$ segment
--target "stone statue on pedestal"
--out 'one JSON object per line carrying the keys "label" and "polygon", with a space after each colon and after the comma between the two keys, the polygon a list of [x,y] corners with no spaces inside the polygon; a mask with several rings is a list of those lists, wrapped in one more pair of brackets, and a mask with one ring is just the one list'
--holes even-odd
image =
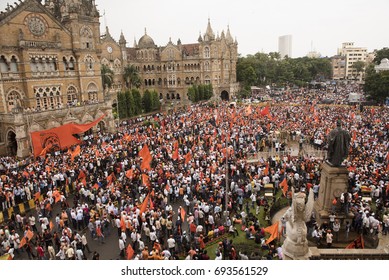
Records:
{"label": "stone statue on pedestal", "polygon": [[339,167],[343,161],[348,155],[350,145],[351,137],[349,132],[341,128],[341,121],[337,119],[337,127],[330,132],[327,139],[328,145],[328,149],[327,160],[331,165],[335,167]]}
{"label": "stone statue on pedestal", "polygon": [[286,228],[286,238],[283,244],[282,249],[284,259],[292,259],[300,260],[309,259],[309,251],[307,237],[306,239],[307,231],[306,222],[308,222],[311,218],[312,213],[314,205],[314,194],[311,187],[308,197],[307,203],[305,202],[306,194],[301,192],[297,194],[294,193],[294,189],[292,189],[292,204],[283,217],[287,221]]}

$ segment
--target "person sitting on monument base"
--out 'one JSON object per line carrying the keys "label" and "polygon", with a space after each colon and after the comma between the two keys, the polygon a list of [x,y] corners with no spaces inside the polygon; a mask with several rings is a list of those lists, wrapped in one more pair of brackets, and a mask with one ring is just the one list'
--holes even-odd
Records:
{"label": "person sitting on monument base", "polygon": [[348,156],[351,138],[349,132],[341,128],[341,120],[337,120],[337,127],[330,132],[327,138],[328,148],[327,158],[327,162],[332,166],[336,167],[340,167],[344,159]]}

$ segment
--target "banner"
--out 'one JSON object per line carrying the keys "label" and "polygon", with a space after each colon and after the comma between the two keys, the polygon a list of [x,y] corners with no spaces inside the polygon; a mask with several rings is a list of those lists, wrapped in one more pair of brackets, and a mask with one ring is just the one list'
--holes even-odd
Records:
{"label": "banner", "polygon": [[105,116],[104,115],[92,122],[87,124],[77,124],[73,123],[67,124],[51,129],[33,132],[31,134],[33,148],[35,158],[48,152],[62,150],[76,144],[82,142],[72,135],[82,133],[88,130],[100,122]]}

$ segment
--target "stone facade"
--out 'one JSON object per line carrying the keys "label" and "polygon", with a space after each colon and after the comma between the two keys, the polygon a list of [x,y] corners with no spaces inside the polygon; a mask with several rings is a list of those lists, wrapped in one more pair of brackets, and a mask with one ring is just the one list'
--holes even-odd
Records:
{"label": "stone facade", "polygon": [[157,46],[145,30],[145,34],[138,41],[134,41],[133,47],[126,47],[127,41],[122,33],[117,43],[111,36],[107,27],[106,33],[102,38],[102,48],[101,61],[114,72],[114,82],[112,86],[112,91],[123,90],[126,86],[122,73],[125,67],[131,65],[136,68],[141,79],[141,92],[147,90],[155,90],[158,94],[163,103],[184,104],[188,102],[187,89],[194,84],[212,84],[216,98],[229,99],[237,93],[238,87],[236,80],[236,67],[238,56],[238,43],[232,37],[228,26],[226,33],[222,31],[220,36],[215,36],[209,20],[205,33],[199,37],[196,43],[184,44],[179,40],[174,44],[170,39],[166,46]]}
{"label": "stone facade", "polygon": [[109,97],[104,96],[101,78],[101,48],[99,15],[94,0],[48,0],[43,4],[37,0],[26,0],[13,7],[9,6],[6,10],[0,14],[0,34],[8,34],[0,37],[0,154],[13,154],[19,157],[27,157],[31,151],[29,138],[30,132],[55,127],[70,122],[83,123],[91,121],[103,114],[108,114],[103,123],[104,128],[113,130],[112,104]]}

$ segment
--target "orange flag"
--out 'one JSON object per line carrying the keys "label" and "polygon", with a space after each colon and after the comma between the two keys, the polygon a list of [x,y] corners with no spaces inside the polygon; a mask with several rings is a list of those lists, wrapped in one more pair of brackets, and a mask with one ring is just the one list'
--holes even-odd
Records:
{"label": "orange flag", "polygon": [[26,243],[26,239],[24,236],[20,241],[19,248],[22,248]]}
{"label": "orange flag", "polygon": [[271,234],[271,236],[266,240],[266,244],[268,244],[275,239],[279,237],[279,222],[276,222],[276,223],[268,227],[264,228],[264,231]]}
{"label": "orange flag", "polygon": [[190,161],[192,157],[191,153],[189,151],[185,156],[185,164],[188,164]]}
{"label": "orange flag", "polygon": [[40,192],[38,192],[34,194],[34,198],[35,200],[39,200],[41,195]]}
{"label": "orange flag", "polygon": [[131,245],[132,244],[129,244],[126,251],[127,253],[127,260],[131,260],[134,254],[134,251]]}
{"label": "orange flag", "polygon": [[143,172],[144,169],[148,170],[151,170],[151,168],[150,164],[152,160],[152,157],[149,150],[148,146],[145,144],[141,150],[138,154],[142,159],[141,168]]}
{"label": "orange flag", "polygon": [[127,171],[126,170],[126,174],[125,174],[128,179],[132,179],[133,177],[133,169],[132,168],[130,169]]}
{"label": "orange flag", "polygon": [[364,247],[364,242],[362,234],[358,237],[352,242],[348,245],[347,244],[346,249],[363,249]]}
{"label": "orange flag", "polygon": [[263,172],[265,173],[263,174],[267,176],[268,174],[269,176],[269,165],[267,164]]}
{"label": "orange flag", "polygon": [[34,234],[31,230],[27,230],[26,236],[27,240],[31,240],[32,239]]}
{"label": "orange flag", "polygon": [[268,106],[267,106],[262,110],[261,110],[260,114],[263,116],[269,115],[270,114],[270,110]]}
{"label": "orange flag", "polygon": [[51,221],[50,220],[49,226],[50,230],[53,230],[54,226],[53,222]]}
{"label": "orange flag", "polygon": [[178,148],[176,148],[172,156],[173,161],[174,160],[178,160],[179,157]]}
{"label": "orange flag", "polygon": [[245,116],[248,116],[252,114],[252,109],[250,104],[249,106],[245,108]]}
{"label": "orange flag", "polygon": [[286,194],[288,190],[288,186],[286,176],[284,179],[279,185],[282,189],[283,194],[286,198]]}
{"label": "orange flag", "polygon": [[82,179],[82,178],[86,177],[86,176],[83,170],[80,170],[80,172],[78,176],[78,179]]}
{"label": "orange flag", "polygon": [[148,204],[150,196],[150,194],[148,194],[145,198],[142,204],[141,205],[140,210],[140,214],[144,213],[146,211]]}
{"label": "orange flag", "polygon": [[186,213],[185,209],[182,207],[181,206],[180,214],[182,223],[184,221]]}
{"label": "orange flag", "polygon": [[150,186],[149,177],[148,175],[143,173],[142,176],[142,184],[149,187]]}
{"label": "orange flag", "polygon": [[79,155],[80,155],[81,151],[80,145],[77,145],[73,152],[70,152],[71,156],[71,161],[74,161],[74,158]]}
{"label": "orange flag", "polygon": [[97,190],[99,187],[98,183],[95,183],[93,186],[93,188]]}
{"label": "orange flag", "polygon": [[116,178],[113,172],[107,177],[107,180],[108,184],[111,184]]}

